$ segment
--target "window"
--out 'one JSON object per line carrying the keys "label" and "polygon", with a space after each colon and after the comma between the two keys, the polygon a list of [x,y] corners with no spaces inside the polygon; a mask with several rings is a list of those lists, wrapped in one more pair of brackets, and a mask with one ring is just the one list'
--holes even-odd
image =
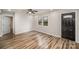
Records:
{"label": "window", "polygon": [[38,17],[38,24],[41,25],[42,25],[42,17]]}
{"label": "window", "polygon": [[48,16],[44,16],[43,19],[43,26],[48,26]]}
{"label": "window", "polygon": [[39,25],[48,26],[48,16],[44,16],[42,17],[38,17],[38,23]]}

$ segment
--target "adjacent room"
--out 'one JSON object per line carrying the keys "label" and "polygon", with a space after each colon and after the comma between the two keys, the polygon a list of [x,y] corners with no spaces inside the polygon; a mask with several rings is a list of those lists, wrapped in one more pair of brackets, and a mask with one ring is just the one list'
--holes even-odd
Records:
{"label": "adjacent room", "polygon": [[77,9],[0,9],[0,49],[78,49],[79,47],[79,10]]}

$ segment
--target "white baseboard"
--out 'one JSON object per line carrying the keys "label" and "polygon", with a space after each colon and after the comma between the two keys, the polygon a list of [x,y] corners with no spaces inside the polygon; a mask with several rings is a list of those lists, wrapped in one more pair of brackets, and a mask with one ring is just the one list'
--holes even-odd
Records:
{"label": "white baseboard", "polygon": [[[39,31],[37,32],[41,32],[49,35],[55,36],[61,38],[61,36],[60,35],[56,35],[45,32]],[[36,29],[35,31],[37,31]]]}
{"label": "white baseboard", "polygon": [[1,35],[0,35],[1,38],[3,36]]}
{"label": "white baseboard", "polygon": [[14,34],[16,35],[20,34],[29,32],[31,31],[27,31],[23,32],[18,32]]}
{"label": "white baseboard", "polygon": [[60,38],[62,37],[58,35],[54,35],[52,36],[60,37]]}
{"label": "white baseboard", "polygon": [[15,33],[15,35],[18,35],[24,33],[26,32],[21,32],[19,33]]}
{"label": "white baseboard", "polygon": [[75,42],[78,43],[79,43],[79,40],[76,39]]}

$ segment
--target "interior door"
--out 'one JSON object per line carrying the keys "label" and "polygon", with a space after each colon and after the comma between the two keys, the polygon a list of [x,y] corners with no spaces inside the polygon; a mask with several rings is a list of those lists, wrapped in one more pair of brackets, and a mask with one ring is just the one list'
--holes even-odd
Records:
{"label": "interior door", "polygon": [[6,16],[4,16],[2,22],[3,34],[3,35],[9,33],[10,33],[10,18]]}
{"label": "interior door", "polygon": [[62,31],[61,29],[62,35],[62,37],[65,38],[75,41],[75,12],[71,12],[73,13],[68,13],[62,14],[62,22],[61,27]]}

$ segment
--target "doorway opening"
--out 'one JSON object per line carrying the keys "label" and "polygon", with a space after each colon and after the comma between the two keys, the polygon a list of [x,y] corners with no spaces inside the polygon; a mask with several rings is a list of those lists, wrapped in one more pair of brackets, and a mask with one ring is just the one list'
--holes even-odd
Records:
{"label": "doorway opening", "polygon": [[13,17],[11,16],[4,16],[2,20],[2,35],[3,33],[2,39],[10,39],[14,37],[13,28]]}

